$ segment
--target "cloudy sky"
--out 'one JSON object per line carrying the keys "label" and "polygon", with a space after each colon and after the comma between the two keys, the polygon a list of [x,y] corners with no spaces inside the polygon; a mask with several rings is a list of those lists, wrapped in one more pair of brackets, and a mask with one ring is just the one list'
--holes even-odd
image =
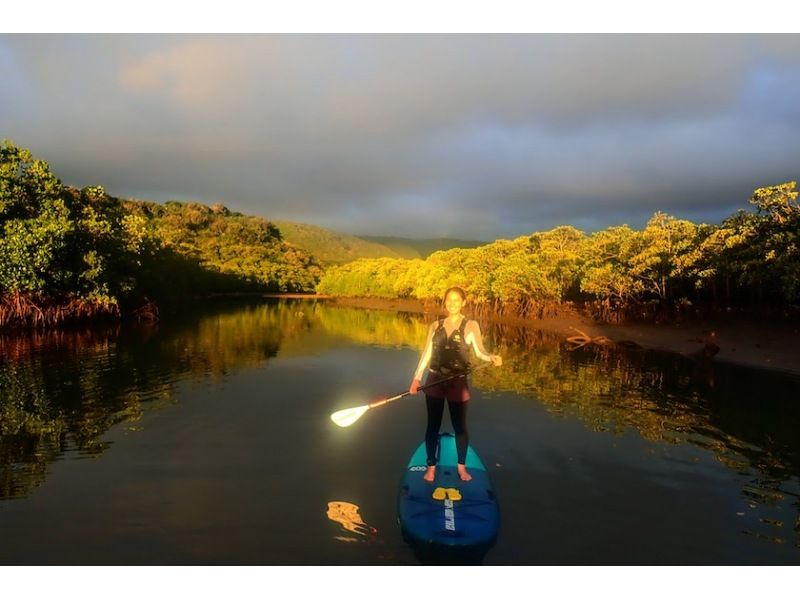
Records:
{"label": "cloudy sky", "polygon": [[588,232],[623,222],[639,228],[657,209],[698,222],[716,222],[743,207],[754,189],[800,177],[800,35],[509,35],[47,35],[0,34],[0,134],[46,160],[65,183],[80,186],[102,184],[113,196],[220,203],[243,213],[316,224],[347,233],[417,237],[444,236],[485,240],[508,238],[569,223]]}

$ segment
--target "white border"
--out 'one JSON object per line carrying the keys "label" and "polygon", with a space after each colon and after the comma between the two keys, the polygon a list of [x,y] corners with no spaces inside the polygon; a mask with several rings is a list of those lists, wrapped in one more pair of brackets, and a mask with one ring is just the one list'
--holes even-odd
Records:
{"label": "white border", "polygon": [[673,598],[685,595],[717,595],[733,598],[783,594],[796,584],[798,567],[743,568],[729,567],[574,567],[532,567],[518,566],[496,567],[357,567],[353,566],[236,567],[1,567],[8,596],[33,590],[36,595],[52,592],[62,598],[91,598],[111,595],[117,598],[138,598],[150,594],[217,598],[232,596],[304,596],[311,592],[324,598],[405,598],[413,592],[429,593],[435,591],[455,594],[461,598],[480,598],[500,594],[520,594],[545,597],[582,596],[624,598]]}
{"label": "white border", "polygon": [[630,0],[531,2],[515,0],[302,0],[257,3],[250,0],[227,0],[223,3],[188,3],[182,0],[147,0],[115,4],[97,0],[77,0],[69,1],[43,0],[30,4],[13,2],[3,8],[2,32],[369,32],[735,32],[792,32],[797,30],[796,4],[785,0],[762,0],[756,4],[733,0],[723,4],[715,0],[673,0],[669,2],[646,2]]}

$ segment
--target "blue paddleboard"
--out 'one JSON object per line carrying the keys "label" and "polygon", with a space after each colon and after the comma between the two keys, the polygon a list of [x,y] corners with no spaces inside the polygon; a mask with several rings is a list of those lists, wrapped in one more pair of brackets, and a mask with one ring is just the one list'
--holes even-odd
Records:
{"label": "blue paddleboard", "polygon": [[473,479],[468,482],[461,481],[457,473],[457,455],[455,438],[451,433],[440,434],[435,481],[431,483],[424,481],[423,476],[427,468],[427,460],[425,443],[420,444],[409,461],[401,483],[398,506],[398,516],[403,536],[407,541],[421,545],[470,548],[487,548],[495,543],[499,526],[499,508],[486,468],[473,449],[469,447],[465,464]]}

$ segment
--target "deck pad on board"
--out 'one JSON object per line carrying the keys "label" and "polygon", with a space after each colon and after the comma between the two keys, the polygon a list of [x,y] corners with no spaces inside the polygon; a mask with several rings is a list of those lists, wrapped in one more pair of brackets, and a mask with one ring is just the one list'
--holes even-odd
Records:
{"label": "deck pad on board", "polygon": [[435,481],[431,483],[424,481],[423,476],[427,468],[426,448],[424,441],[412,455],[401,483],[398,507],[398,515],[404,537],[411,542],[458,547],[479,547],[493,544],[497,536],[499,524],[499,512],[497,502],[486,468],[473,449],[469,447],[465,464],[473,479],[464,483],[457,474],[457,456],[455,439],[452,434],[440,434]]}

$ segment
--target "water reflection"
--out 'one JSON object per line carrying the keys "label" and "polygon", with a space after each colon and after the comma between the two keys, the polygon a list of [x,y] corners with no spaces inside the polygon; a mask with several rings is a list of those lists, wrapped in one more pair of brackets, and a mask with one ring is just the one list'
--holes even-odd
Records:
{"label": "water reflection", "polygon": [[717,363],[699,363],[687,357],[647,350],[624,350],[592,346],[575,351],[538,332],[518,330],[511,343],[508,336],[495,336],[511,367],[477,373],[475,384],[487,392],[508,392],[539,401],[555,416],[581,419],[593,432],[623,435],[633,430],[656,446],[691,445],[710,452],[716,461],[742,475],[741,493],[750,509],[765,508],[773,517],[760,517],[761,531],[744,529],[744,533],[781,544],[792,538],[786,530],[793,529],[793,543],[800,547],[800,494],[797,489],[800,470],[800,436],[796,432],[800,416],[800,403],[796,400],[800,378]]}
{"label": "water reflection", "polygon": [[341,525],[341,528],[353,535],[347,536],[335,536],[334,539],[344,542],[350,542],[367,541],[369,538],[376,537],[378,533],[377,529],[365,523],[360,514],[358,505],[343,501],[330,501],[327,505],[327,515],[328,519]]}
{"label": "water reflection", "polygon": [[173,325],[120,326],[97,331],[58,331],[21,336],[0,336],[0,498],[24,497],[43,480],[47,464],[65,455],[90,456],[101,454],[108,446],[99,439],[115,424],[127,422],[133,432],[144,411],[162,408],[172,403],[175,383],[185,378],[218,380],[231,370],[263,364],[276,355],[282,339],[296,336],[303,325],[289,305],[271,306],[234,306],[194,319],[190,317]]}
{"label": "water reflection", "polygon": [[[344,346],[406,347],[418,351],[425,339],[427,318],[408,314],[329,307],[320,302],[274,301],[256,303],[218,304],[149,326],[122,326],[90,331],[63,331],[20,337],[0,337],[0,499],[26,498],[45,481],[49,465],[60,459],[98,457],[110,448],[103,438],[112,427],[123,426],[133,433],[141,429],[143,415],[155,409],[169,409],[178,399],[177,385],[183,380],[217,385],[236,372],[268,367],[275,357],[302,358],[331,354]],[[683,457],[694,467],[704,455],[738,476],[743,508],[740,517],[755,514],[758,525],[743,525],[745,533],[772,543],[799,544],[800,468],[800,436],[796,432],[800,406],[796,399],[800,382],[795,378],[716,363],[709,366],[685,358],[651,351],[618,350],[589,347],[574,351],[543,331],[500,325],[485,325],[487,344],[503,355],[507,366],[477,371],[472,383],[484,401],[503,395],[536,402],[556,417],[580,421],[592,432],[621,437],[632,432],[649,442],[650,449],[668,459],[671,448],[692,448]],[[374,528],[363,521],[355,504],[335,501],[328,504],[327,518],[342,525],[350,541],[375,534]]]}
{"label": "water reflection", "polygon": [[717,363],[701,365],[685,357],[653,351],[591,347],[575,351],[539,331],[518,329],[514,337],[495,335],[496,343],[509,361],[509,368],[483,370],[475,375],[475,384],[488,392],[510,392],[539,401],[554,415],[583,419],[593,431],[622,434],[633,428],[644,438],[654,442],[671,444],[690,443],[715,452],[719,461],[734,469],[751,467],[780,479],[800,471],[800,440],[795,427],[800,418],[800,404],[795,399],[800,383],[796,378]]}
{"label": "water reflection", "polygon": [[48,464],[65,456],[97,456],[109,447],[99,439],[112,427],[125,421],[132,432],[144,411],[162,408],[173,402],[175,384],[184,379],[218,381],[236,370],[263,367],[279,352],[286,357],[320,354],[345,342],[389,346],[416,346],[425,340],[424,322],[406,315],[395,317],[387,312],[326,308],[315,302],[273,300],[254,304],[247,302],[217,303],[197,313],[174,314],[169,322],[85,331],[64,330],[26,335],[0,335],[0,499],[25,497],[44,480]]}

